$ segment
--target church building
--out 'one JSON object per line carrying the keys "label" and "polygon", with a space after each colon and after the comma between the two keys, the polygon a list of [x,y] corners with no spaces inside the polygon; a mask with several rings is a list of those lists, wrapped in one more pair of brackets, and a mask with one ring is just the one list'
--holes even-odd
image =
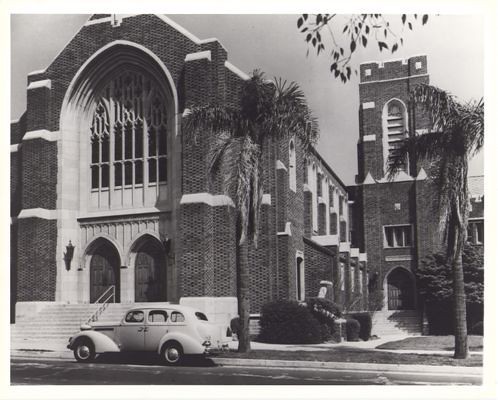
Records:
{"label": "church building", "polygon": [[[227,51],[217,39],[199,39],[164,15],[120,15],[94,14],[45,70],[29,73],[27,85],[27,109],[20,119],[11,123],[11,251],[12,301],[17,318],[48,304],[90,304],[108,299],[115,303],[177,302],[203,309],[212,319],[225,321],[237,314],[237,288],[235,220],[234,203],[224,192],[219,181],[207,177],[208,150],[212,139],[208,133],[197,144],[187,140],[182,128],[182,117],[190,106],[208,104],[237,104],[241,84],[250,77],[230,62]],[[299,143],[290,137],[266,149],[264,190],[258,249],[250,248],[250,293],[251,313],[257,314],[264,303],[278,299],[304,300],[307,296],[317,296],[322,286],[328,287],[328,296],[342,303],[356,299],[357,309],[366,307],[368,275],[366,254],[351,246],[347,188],[317,152],[305,157]]]}

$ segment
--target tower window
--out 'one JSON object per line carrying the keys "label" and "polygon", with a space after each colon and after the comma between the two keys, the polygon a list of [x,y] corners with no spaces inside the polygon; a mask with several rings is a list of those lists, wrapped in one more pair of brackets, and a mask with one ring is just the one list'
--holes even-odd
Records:
{"label": "tower window", "polygon": [[[406,109],[402,102],[398,100],[391,100],[386,106],[384,110],[384,122],[383,120],[384,130],[383,142],[384,150],[384,157],[386,168],[391,165],[392,159],[397,153],[399,148],[406,137],[407,129],[407,118]],[[408,160],[405,161],[400,169],[407,171]]]}

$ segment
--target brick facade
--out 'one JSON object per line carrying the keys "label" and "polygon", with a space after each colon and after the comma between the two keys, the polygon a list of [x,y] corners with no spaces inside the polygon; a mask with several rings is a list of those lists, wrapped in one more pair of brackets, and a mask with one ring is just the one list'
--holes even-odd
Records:
{"label": "brick facade", "polygon": [[[237,293],[235,211],[232,200],[223,192],[220,176],[207,177],[208,155],[212,138],[207,132],[195,142],[182,131],[182,114],[193,105],[215,104],[236,106],[242,85],[247,77],[228,62],[227,50],[216,40],[199,40],[167,18],[155,15],[126,16],[118,20],[106,14],[94,14],[44,71],[29,75],[27,109],[25,115],[11,126],[11,152],[12,267],[13,302],[34,301],[88,302],[92,285],[93,257],[97,245],[104,242],[113,247],[119,256],[120,302],[134,302],[134,271],[137,254],[148,239],[162,244],[167,266],[167,301],[209,302],[205,299],[224,299],[230,303]],[[300,143],[295,143],[295,191],[290,184],[289,150],[291,138],[283,138],[276,143],[266,143],[264,149],[264,195],[257,247],[248,243],[251,313],[258,313],[263,304],[274,299],[298,299],[298,259],[303,259],[305,296],[317,296],[321,280],[334,281],[337,277],[340,244],[347,249],[340,255],[349,260],[349,230],[354,226],[349,220],[347,188],[316,151],[306,156]],[[101,191],[98,203],[92,203],[94,189],[90,184],[90,127],[83,110],[94,105],[100,87],[126,68],[134,68],[159,84],[169,102],[167,187],[159,187],[165,194],[154,203],[118,203],[112,188]],[[75,247],[73,260],[67,266],[62,259],[70,240]],[[343,300],[349,296],[347,287],[336,299]]]}

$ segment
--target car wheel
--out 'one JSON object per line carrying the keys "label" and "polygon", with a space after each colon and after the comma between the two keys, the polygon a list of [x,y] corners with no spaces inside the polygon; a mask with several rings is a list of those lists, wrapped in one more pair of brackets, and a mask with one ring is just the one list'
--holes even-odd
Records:
{"label": "car wheel", "polygon": [[94,360],[96,355],[93,343],[89,340],[80,340],[76,345],[73,352],[75,358],[77,362],[90,362]]}
{"label": "car wheel", "polygon": [[176,365],[180,364],[183,359],[183,350],[180,344],[176,342],[169,342],[164,345],[162,351],[162,361],[168,365]]}

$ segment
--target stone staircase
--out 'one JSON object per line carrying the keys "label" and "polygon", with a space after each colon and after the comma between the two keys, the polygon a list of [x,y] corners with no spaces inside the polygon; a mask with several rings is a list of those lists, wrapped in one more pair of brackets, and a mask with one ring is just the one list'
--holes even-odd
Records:
{"label": "stone staircase", "polygon": [[[61,347],[62,344],[67,344],[69,337],[79,331],[81,324],[85,323],[88,319],[98,308],[98,304],[48,304],[36,314],[31,317],[21,318],[11,325],[11,349],[33,348],[33,346],[43,349],[44,348]],[[136,306],[154,306],[154,304],[163,305],[166,303],[110,303],[98,319],[99,322],[118,322],[127,310]]]}
{"label": "stone staircase", "polygon": [[376,335],[380,337],[387,336],[404,334],[405,335],[422,335],[422,321],[421,312],[417,310],[384,310],[374,312],[372,316],[372,335]]}

